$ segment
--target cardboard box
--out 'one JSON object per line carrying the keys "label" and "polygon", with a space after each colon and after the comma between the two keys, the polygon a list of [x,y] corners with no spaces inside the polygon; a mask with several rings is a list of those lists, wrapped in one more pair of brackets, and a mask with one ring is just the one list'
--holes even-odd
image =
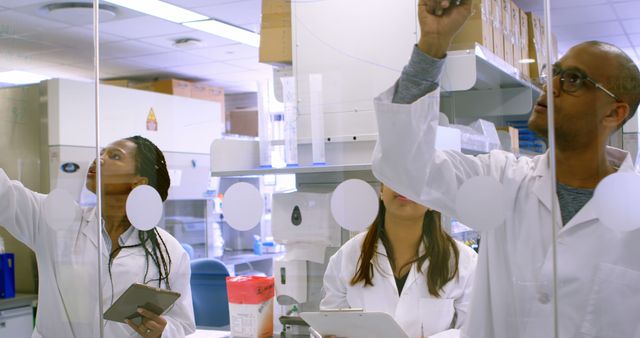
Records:
{"label": "cardboard box", "polygon": [[221,107],[220,114],[220,121],[224,127],[226,121],[225,114],[225,102],[224,87],[219,87],[211,86],[203,84],[195,83],[191,83],[191,97],[197,99],[211,101],[220,103]]}
{"label": "cardboard box", "polygon": [[473,0],[472,7],[472,15],[454,38],[451,45],[451,50],[460,50],[473,48],[476,43],[481,44],[493,52],[493,26],[490,9],[492,8],[491,3],[492,0]]}
{"label": "cardboard box", "polygon": [[520,72],[520,68],[522,56],[521,55],[520,36],[521,38],[520,29],[520,24],[519,20],[520,16],[520,9],[516,4],[512,2],[510,7],[511,13],[511,26],[513,57],[513,61],[512,65]]}
{"label": "cardboard box", "polygon": [[205,84],[195,83],[191,83],[191,97],[193,98],[210,101],[219,102],[222,104],[222,110],[224,110],[224,88],[220,87],[210,86]]}
{"label": "cardboard box", "polygon": [[268,14],[281,13],[291,13],[291,0],[262,0],[262,15]]}
{"label": "cardboard box", "polygon": [[502,15],[503,37],[503,58],[507,63],[512,65],[514,64],[513,43],[512,21],[511,6],[511,0],[502,0]]}
{"label": "cardboard box", "polygon": [[503,0],[492,0],[492,6],[493,28],[493,51],[495,55],[501,58],[504,58],[504,35],[502,15],[501,14],[503,10]]}
{"label": "cardboard box", "polygon": [[133,84],[127,79],[116,79],[114,80],[100,80],[101,84],[109,85],[113,86],[124,87],[128,87]]}
{"label": "cardboard box", "polygon": [[258,111],[256,107],[252,109],[233,110],[229,112],[229,128],[228,133],[235,134],[251,136],[256,137],[258,136]]}
{"label": "cardboard box", "polygon": [[[521,59],[530,59],[529,54],[529,34],[527,14],[524,10],[520,9],[520,41]],[[522,63],[520,68],[521,68],[522,73],[525,78],[530,78],[529,63]]]}
{"label": "cardboard box", "polygon": [[187,97],[191,97],[191,83],[187,81],[175,79],[163,79],[158,81],[145,82],[134,84],[130,86],[132,88],[174,95]]}
{"label": "cardboard box", "polygon": [[503,150],[508,151],[509,151],[515,154],[519,154],[519,130],[510,126],[506,126],[502,127],[496,127],[497,131],[503,131],[508,133],[510,138],[511,146],[508,150],[505,146],[503,143]]}
{"label": "cardboard box", "polygon": [[534,82],[538,82],[542,68],[546,61],[546,57],[547,53],[546,48],[546,41],[544,41],[544,28],[542,20],[536,15],[532,13],[527,13],[528,22],[529,48],[529,58],[530,58],[536,61],[529,64],[530,79]]}
{"label": "cardboard box", "polygon": [[277,65],[288,64],[292,64],[292,39],[291,2],[288,0],[262,0],[262,14],[260,38],[259,58],[259,62]]}

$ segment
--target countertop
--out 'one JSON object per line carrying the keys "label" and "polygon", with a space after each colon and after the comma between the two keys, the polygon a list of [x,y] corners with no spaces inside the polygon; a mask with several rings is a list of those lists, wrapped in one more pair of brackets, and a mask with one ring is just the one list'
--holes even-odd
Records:
{"label": "countertop", "polygon": [[16,294],[16,297],[12,298],[6,298],[0,299],[0,311],[15,308],[27,306],[31,306],[34,300],[37,300],[37,294]]}

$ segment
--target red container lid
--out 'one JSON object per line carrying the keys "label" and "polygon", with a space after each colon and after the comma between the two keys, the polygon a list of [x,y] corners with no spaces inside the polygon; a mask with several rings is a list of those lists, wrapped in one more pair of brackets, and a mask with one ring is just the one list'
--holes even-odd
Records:
{"label": "red container lid", "polygon": [[274,297],[275,290],[274,287],[274,277],[250,276],[238,276],[236,277],[227,277],[226,279],[228,298],[230,303],[241,304],[260,304]]}

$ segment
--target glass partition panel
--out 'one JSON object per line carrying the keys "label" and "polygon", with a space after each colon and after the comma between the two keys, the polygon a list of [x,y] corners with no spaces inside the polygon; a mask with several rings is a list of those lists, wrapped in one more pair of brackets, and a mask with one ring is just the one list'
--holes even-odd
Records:
{"label": "glass partition panel", "polygon": [[[557,325],[555,330],[556,336],[633,336],[640,332],[632,314],[640,309],[640,300],[637,296],[640,265],[628,258],[636,256],[636,246],[632,244],[638,236],[640,179],[637,173],[638,122],[636,113],[639,99],[640,75],[638,68],[637,40],[633,34],[638,31],[637,11],[639,4],[633,1],[575,3],[571,1],[560,3],[553,1],[550,5],[550,32],[545,37],[551,57],[546,92],[535,107],[530,122],[538,130],[554,131],[554,137],[549,133],[550,154],[555,157],[555,177],[554,186],[557,197],[555,224],[555,233],[557,238],[555,298],[550,298],[557,303]],[[553,116],[554,125],[546,121],[548,116]]]}
{"label": "glass partition panel", "polygon": [[[353,177],[349,169],[360,164],[372,165],[365,172],[374,176],[372,183],[379,195],[378,217],[358,230],[343,235],[340,248],[329,250],[319,270],[324,271],[321,291],[308,290],[310,296],[301,307],[310,324],[324,334],[349,335],[304,312],[343,308],[362,309],[366,312],[384,312],[409,336],[429,336],[452,328],[469,337],[552,337],[554,322],[553,291],[555,266],[550,254],[555,242],[552,218],[554,178],[541,179],[547,147],[546,130],[533,129],[528,122],[533,108],[543,93],[538,74],[543,73],[545,27],[542,1],[455,1],[445,4],[439,1],[402,1],[391,4],[383,1],[318,2],[296,1],[291,4],[294,45],[292,70],[297,86],[298,164],[311,165],[315,160],[314,134],[323,134],[326,165],[338,165],[342,168],[324,183],[336,197],[335,184]],[[307,259],[308,287],[318,288],[310,269],[314,263]],[[343,201],[341,212],[366,211]],[[289,312],[299,309],[301,304],[278,302]],[[319,126],[314,111],[321,110],[323,125]],[[299,193],[314,187],[297,184]],[[312,297],[320,298],[317,309]]]}
{"label": "glass partition panel", "polygon": [[[94,119],[95,94],[91,88],[94,75],[93,11],[91,3],[53,4],[48,1],[0,1],[0,122],[1,132],[0,152],[2,215],[0,221],[0,236],[4,245],[0,245],[1,268],[0,307],[0,335],[10,337],[49,336],[99,336],[100,320],[98,285],[98,254],[95,228],[88,221],[92,219],[84,204],[90,194],[84,187],[88,168],[94,153],[95,136]],[[86,84],[87,90],[64,86],[67,81]],[[78,115],[87,118],[78,121]]]}

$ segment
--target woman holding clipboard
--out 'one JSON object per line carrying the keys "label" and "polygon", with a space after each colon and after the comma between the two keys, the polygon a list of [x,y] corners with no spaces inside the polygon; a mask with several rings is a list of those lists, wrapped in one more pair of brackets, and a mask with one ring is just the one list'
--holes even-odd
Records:
{"label": "woman holding clipboard", "polygon": [[[181,297],[162,316],[143,309],[138,310],[141,322],[125,324],[112,321],[104,321],[104,337],[183,337],[195,331],[195,326],[190,287],[190,268],[189,257],[176,239],[162,229],[155,227],[143,232],[134,228],[127,217],[125,206],[129,193],[138,185],[149,185],[158,192],[162,200],[166,200],[170,183],[164,155],[151,141],[138,135],[114,142],[104,148],[100,157],[102,178],[102,227],[98,222],[95,208],[76,208],[77,219],[67,225],[47,217],[45,210],[47,196],[31,191],[18,182],[9,180],[4,170],[0,169],[0,225],[33,250],[37,257],[39,281],[38,310],[33,337],[100,337],[99,316],[134,283],[144,284],[181,293]],[[88,170],[86,187],[95,194],[97,185],[96,162]],[[97,285],[102,285],[104,309],[99,309]],[[98,252],[97,231],[103,231],[102,252]],[[98,253],[103,256],[104,267],[97,267]],[[98,283],[98,268],[102,268],[102,280]]]}
{"label": "woman holding clipboard", "polygon": [[471,287],[476,264],[476,253],[470,248],[452,239],[442,228],[439,213],[414,202],[383,185],[378,216],[367,232],[360,233],[343,245],[330,259],[324,278],[324,296],[320,304],[320,310],[355,308],[361,308],[366,312],[384,312],[392,316],[409,337],[426,337],[451,329],[458,329],[464,324],[471,298]]}

